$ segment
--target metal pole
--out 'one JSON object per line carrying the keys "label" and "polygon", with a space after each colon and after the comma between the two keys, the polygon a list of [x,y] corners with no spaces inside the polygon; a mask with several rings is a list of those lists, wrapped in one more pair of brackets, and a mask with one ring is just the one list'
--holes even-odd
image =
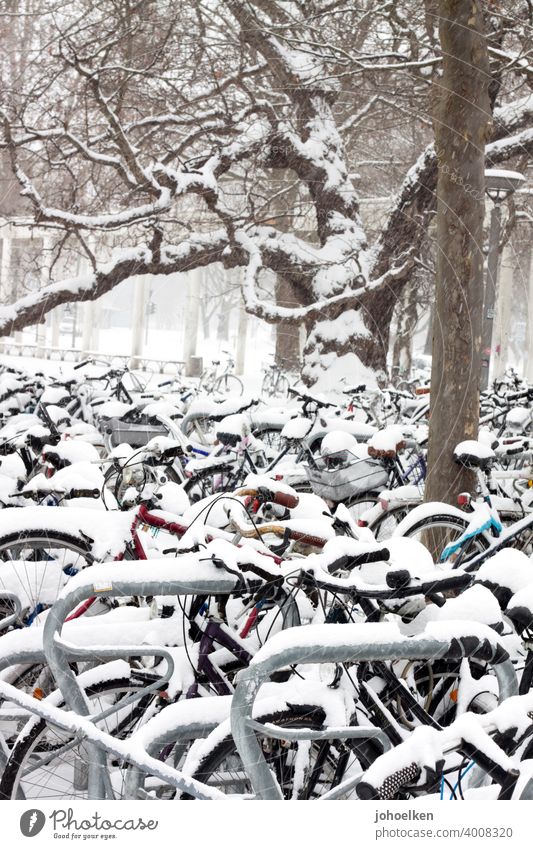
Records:
{"label": "metal pole", "polygon": [[487,390],[489,383],[489,378],[492,350],[492,343],[493,323],[495,307],[499,256],[499,244],[501,225],[501,209],[499,203],[495,203],[491,212],[489,244],[483,313],[481,370],[480,387],[481,391]]}
{"label": "metal pole", "polygon": [[502,378],[508,366],[509,348],[509,341],[511,326],[511,315],[513,300],[513,293],[515,273],[515,255],[508,244],[503,251],[499,274],[496,307],[496,322],[493,333],[494,361],[494,378]]}
{"label": "metal pole", "polygon": [[528,263],[527,305],[527,332],[526,355],[525,375],[528,382],[533,384],[533,249],[530,244],[529,248]]}

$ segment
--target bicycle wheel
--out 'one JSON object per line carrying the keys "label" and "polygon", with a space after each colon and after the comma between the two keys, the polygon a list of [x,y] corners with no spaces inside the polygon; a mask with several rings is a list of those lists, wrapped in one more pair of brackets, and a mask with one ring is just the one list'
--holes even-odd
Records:
{"label": "bicycle wheel", "polygon": [[219,392],[225,395],[242,395],[244,390],[243,384],[237,376],[232,374],[224,374],[215,381],[213,388],[213,392]]}
{"label": "bicycle wheel", "polygon": [[399,506],[386,511],[377,519],[369,525],[370,530],[374,533],[377,541],[381,541],[389,539],[394,533],[400,523],[408,514],[411,508],[408,506]]}
{"label": "bicycle wheel", "polygon": [[288,395],[290,386],[288,378],[283,375],[279,375],[278,379],[275,385],[273,394],[277,397],[281,397],[286,398]]}
{"label": "bicycle wheel", "polygon": [[212,446],[215,440],[215,428],[217,423],[207,415],[198,414],[193,416],[186,416],[181,426],[183,433],[193,441],[206,446]]}
{"label": "bicycle wheel", "polygon": [[345,504],[352,518],[356,523],[364,512],[376,506],[380,493],[377,491],[368,491],[346,500]]}
{"label": "bicycle wheel", "polygon": [[262,429],[253,429],[253,435],[256,437],[275,453],[280,453],[284,445],[284,439],[281,435],[282,427],[266,427]]}
{"label": "bicycle wheel", "polygon": [[[486,685],[487,665],[469,658],[466,669],[462,661],[442,658],[416,661],[371,662],[360,664],[357,675],[360,681],[373,681],[372,690],[362,693],[362,702],[369,713],[376,721],[380,713],[380,706],[384,705],[397,724],[409,731],[420,725],[426,725],[433,720],[443,727],[454,721],[461,698],[468,698],[468,710],[474,713],[485,713],[497,706],[498,698]],[[369,693],[376,690],[376,683],[379,689],[379,700],[374,704]]]}
{"label": "bicycle wheel", "polygon": [[[296,799],[300,800],[318,798],[336,785],[351,773],[365,769],[382,750],[373,740],[352,741],[348,744],[338,741],[306,741],[290,742],[262,736],[260,740],[269,767],[275,774],[285,799]],[[229,734],[204,755],[191,777],[228,794],[253,794],[252,785],[235,748],[233,737]],[[295,708],[291,710],[259,717],[259,721],[293,729],[307,728],[317,730],[323,728],[324,714],[321,708]],[[345,798],[356,798],[355,791],[350,791]],[[191,796],[182,795],[182,799],[191,799]]]}
{"label": "bicycle wheel", "polygon": [[261,391],[261,395],[265,395],[270,396],[273,394],[273,384],[272,377],[271,373],[267,372],[264,376],[262,383]]}
{"label": "bicycle wheel", "polygon": [[[88,543],[82,538],[41,529],[16,531],[0,538],[0,590],[10,590],[18,595],[22,607],[21,624],[30,625],[40,612],[54,603],[60,591],[69,578],[94,561]],[[9,603],[2,602],[1,612],[6,616],[9,612]]]}
{"label": "bicycle wheel", "polygon": [[[0,800],[27,799],[80,799],[87,798],[88,785],[87,754],[83,741],[42,719],[29,722],[19,736],[12,749],[0,781]],[[85,690],[92,714],[98,714],[127,695],[142,689],[146,684],[133,678],[99,684]],[[125,738],[142,719],[149,703],[154,699],[154,693],[148,693],[132,704],[98,722],[97,727],[119,738]],[[111,782],[116,800],[123,797],[126,766],[109,756],[107,760]]]}
{"label": "bicycle wheel", "polygon": [[[420,519],[404,530],[401,535],[407,537],[418,540],[428,549],[435,563],[440,563],[441,555],[446,546],[450,545],[460,538],[467,528],[469,521],[453,514],[438,513]],[[463,552],[462,563],[468,558],[484,551],[489,547],[489,540],[480,534],[468,541],[461,550]]]}

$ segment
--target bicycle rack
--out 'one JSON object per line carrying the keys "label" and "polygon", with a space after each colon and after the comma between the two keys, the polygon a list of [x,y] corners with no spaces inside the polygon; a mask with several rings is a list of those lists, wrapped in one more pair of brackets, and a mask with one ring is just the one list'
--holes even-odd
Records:
{"label": "bicycle rack", "polygon": [[[14,608],[13,612],[0,620],[0,631],[2,631],[17,621],[22,611],[22,606],[18,595],[12,592],[4,590],[0,594],[0,601],[8,601],[12,603]],[[2,734],[0,732],[0,769],[3,769],[7,761],[9,751]],[[0,717],[2,720],[11,719],[11,715],[5,714]]]}
{"label": "bicycle rack", "polygon": [[[168,662],[165,676],[128,699],[120,701],[121,707],[151,690],[163,688],[173,671],[173,657],[166,648],[144,645],[115,647],[93,646],[86,648],[65,642],[59,635],[69,613],[83,601],[96,595],[100,597],[143,596],[157,595],[228,594],[244,586],[240,575],[231,575],[209,563],[198,563],[198,558],[185,556],[179,560],[115,562],[86,568],[69,582],[50,611],[43,629],[38,632],[32,628],[23,632],[22,645],[0,660],[0,670],[22,663],[48,663],[65,702],[78,716],[74,719],[58,708],[43,701],[39,702],[4,682],[0,682],[0,696],[24,709],[24,715],[34,714],[67,731],[77,731],[88,740],[89,768],[89,798],[104,798],[109,786],[104,775],[105,753],[109,752],[128,761],[139,770],[147,772],[185,792],[200,798],[223,798],[223,794],[211,788],[206,788],[153,758],[143,759],[130,752],[126,744],[95,728],[94,723],[115,710],[116,706],[89,720],[85,695],[68,663],[75,660],[123,658],[142,655],[162,657]],[[212,719],[190,723],[183,729],[185,737],[203,736],[218,724]],[[16,645],[21,639],[10,634],[6,637]],[[133,574],[137,566],[143,569],[137,579]],[[150,576],[147,581],[147,568]]]}
{"label": "bicycle rack", "polygon": [[[0,668],[23,662],[48,662],[62,694],[74,715],[44,701],[40,702],[0,680],[0,696],[56,726],[86,740],[89,753],[89,798],[105,798],[110,795],[110,781],[105,769],[106,752],[133,765],[126,784],[126,795],[135,797],[141,773],[149,774],[198,799],[226,799],[221,791],[193,779],[149,754],[166,742],[204,736],[220,723],[221,696],[213,699],[213,711],[205,711],[206,700],[202,698],[202,715],[198,720],[190,717],[181,726],[154,733],[146,725],[124,742],[95,727],[94,722],[116,708],[89,718],[83,691],[67,663],[71,660],[126,657],[143,654],[165,657],[170,667],[173,660],[165,648],[150,646],[92,647],[86,648],[68,643],[59,635],[69,612],[85,599],[97,594],[102,597],[161,595],[226,594],[243,589],[242,577],[221,570],[209,562],[199,563],[197,557],[185,555],[177,562],[173,560],[117,563],[88,567],[70,581],[49,613],[43,632],[44,644],[40,650],[34,645],[13,652],[0,663]],[[443,627],[433,622],[424,633],[416,637],[404,637],[392,623],[293,627],[274,635],[252,660],[250,667],[239,673],[237,687],[231,703],[231,731],[257,799],[282,799],[281,791],[267,764],[253,731],[260,728],[262,733],[285,740],[319,739],[374,738],[386,749],[389,743],[383,732],[375,727],[326,728],[322,731],[296,730],[261,725],[252,718],[252,708],[261,685],[274,671],[295,664],[331,662],[336,663],[381,660],[478,657],[492,664],[499,686],[501,700],[517,693],[517,681],[513,667],[495,632],[485,626],[446,622]],[[352,776],[321,798],[336,799],[357,784],[361,776]],[[178,703],[168,707],[179,720],[180,707]],[[137,566],[142,570],[138,576],[132,574]]]}
{"label": "bicycle rack", "polygon": [[[256,654],[248,667],[239,673],[231,709],[231,730],[240,756],[257,798],[268,800],[283,800],[281,789],[267,762],[254,732],[260,728],[264,735],[288,740],[337,739],[361,737],[381,739],[374,728],[327,728],[322,731],[292,730],[256,723],[252,717],[253,705],[261,685],[276,671],[295,664],[338,663],[371,661],[420,660],[444,658],[458,659],[476,656],[492,664],[499,686],[500,701],[518,692],[517,678],[512,664],[496,633],[488,627],[459,621],[445,623],[446,628],[440,628],[433,622],[420,636],[404,637],[393,623],[320,625],[298,627],[275,635]],[[361,775],[351,777],[321,798],[334,799],[355,786]]]}
{"label": "bicycle rack", "polygon": [[18,595],[9,591],[4,590],[0,592],[0,601],[8,601],[12,603],[14,607],[13,613],[6,616],[2,619],[0,619],[0,632],[16,622],[22,611],[22,606]]}
{"label": "bicycle rack", "polygon": [[[183,555],[179,561],[169,559],[163,560],[117,562],[89,567],[70,580],[50,611],[44,626],[42,651],[23,650],[10,656],[8,664],[24,662],[47,662],[67,705],[81,717],[88,716],[88,708],[84,694],[69,665],[69,661],[98,658],[107,659],[143,655],[163,656],[168,662],[166,681],[173,668],[172,656],[164,648],[149,646],[122,646],[114,648],[94,646],[86,648],[65,642],[59,635],[69,613],[83,601],[96,595],[100,597],[183,595],[227,595],[249,586],[241,576],[229,573],[215,566],[211,561],[199,562],[196,555]],[[118,752],[115,744],[125,745],[111,737],[104,743],[105,734],[100,740],[92,740],[88,745],[91,755],[89,765],[89,798],[105,798],[104,751]],[[150,768],[136,757],[122,754],[135,767],[142,771],[151,773],[182,790],[200,798],[218,798],[217,792],[199,790],[191,780],[174,770],[160,770],[161,763],[150,757]],[[197,722],[188,722],[179,736],[188,739],[207,734],[220,722],[218,713],[216,717],[204,717]],[[41,704],[11,693],[8,699],[46,718],[40,710]],[[285,626],[294,624],[297,610],[292,599],[284,611]],[[161,689],[162,680],[145,689]],[[141,570],[139,577],[134,575],[136,567]],[[250,586],[256,586],[261,582],[251,581]],[[105,712],[92,720],[104,718]]]}

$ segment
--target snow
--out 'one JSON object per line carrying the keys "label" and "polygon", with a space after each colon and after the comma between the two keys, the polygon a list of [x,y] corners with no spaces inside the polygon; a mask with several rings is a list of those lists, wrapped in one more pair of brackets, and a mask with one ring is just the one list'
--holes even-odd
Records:
{"label": "snow", "polygon": [[404,438],[403,433],[403,429],[399,426],[389,426],[372,435],[368,442],[368,446],[379,451],[396,453],[398,446],[402,443]]}
{"label": "snow", "polygon": [[476,585],[467,589],[456,598],[448,598],[443,606],[429,605],[417,618],[417,626],[423,622],[427,626],[428,621],[439,622],[450,620],[463,620],[493,626],[501,621],[501,613],[500,608],[493,594],[483,586]]}
{"label": "snow", "polygon": [[517,182],[522,183],[526,180],[525,176],[519,172],[503,169],[496,169],[493,168],[485,170],[485,175],[487,186],[492,178],[507,180],[511,183]]}
{"label": "snow", "polygon": [[491,447],[476,440],[466,440],[456,445],[454,451],[454,457],[466,456],[472,456],[483,460],[495,458],[495,454]]}
{"label": "snow", "polygon": [[281,436],[286,439],[300,440],[305,438],[311,430],[313,423],[311,419],[301,416],[296,416],[285,423],[281,431]]}
{"label": "snow", "polygon": [[450,515],[458,517],[464,520],[468,520],[469,516],[465,512],[454,506],[443,502],[429,502],[420,505],[412,509],[409,513],[398,525],[394,531],[393,536],[403,536],[413,526],[420,521],[442,515]]}
{"label": "snow", "polygon": [[19,534],[23,531],[40,531],[51,536],[55,533],[67,534],[79,539],[80,533],[90,539],[90,548],[97,559],[116,556],[124,550],[125,542],[131,538],[130,530],[132,519],[130,514],[121,512],[101,513],[76,507],[68,508],[39,506],[35,507],[28,506],[24,510],[9,508],[2,511],[1,518],[2,535]]}
{"label": "snow", "polygon": [[346,451],[348,451],[355,454],[358,445],[357,440],[353,435],[342,431],[331,431],[323,438],[321,446],[321,455],[324,457]]}
{"label": "snow", "polygon": [[506,424],[511,427],[521,430],[531,421],[531,410],[525,407],[516,406],[507,413],[506,420]]}
{"label": "snow", "polygon": [[[473,636],[486,641],[493,646],[501,645],[498,635],[488,626],[475,622],[465,622],[458,619],[440,622],[430,622],[422,633],[408,638],[403,637],[397,624],[390,622],[351,624],[337,624],[333,627],[327,624],[310,627],[300,626],[287,629],[276,634],[257,652],[250,662],[250,666],[254,667],[265,662],[274,662],[279,658],[281,662],[284,652],[289,649],[300,649],[306,652],[304,663],[317,662],[313,650],[325,653],[323,649],[331,648],[333,654],[336,649],[345,647],[354,651],[353,657],[373,656],[375,648],[390,646],[392,651],[395,643],[400,643],[403,648],[406,640],[415,653],[419,645],[422,658],[424,641],[427,637],[446,643],[462,637]],[[356,650],[360,650],[361,654],[356,654]]]}
{"label": "snow", "polygon": [[498,552],[482,564],[477,571],[476,580],[485,581],[501,586],[506,587],[514,593],[519,591],[533,581],[533,577],[531,560],[522,552],[512,548],[508,548]]}
{"label": "snow", "polygon": [[529,584],[518,590],[511,598],[507,606],[508,615],[512,615],[512,611],[515,609],[523,608],[531,613],[531,618],[533,622],[533,579]]}

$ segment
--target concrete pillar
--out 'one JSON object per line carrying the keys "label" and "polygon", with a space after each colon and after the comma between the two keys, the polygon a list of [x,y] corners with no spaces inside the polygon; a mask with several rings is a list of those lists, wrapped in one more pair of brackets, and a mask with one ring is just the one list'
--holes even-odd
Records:
{"label": "concrete pillar", "polygon": [[533,383],[533,249],[530,249],[529,254],[528,282],[527,293],[527,331],[526,344],[527,348],[526,379],[529,383]]}
{"label": "concrete pillar", "polygon": [[10,226],[6,225],[2,230],[2,249],[0,261],[0,303],[6,304],[10,299],[10,281],[9,277],[10,269],[11,251]]}
{"label": "concrete pillar", "polygon": [[183,348],[183,359],[186,365],[186,373],[188,374],[190,370],[190,358],[196,355],[198,331],[198,326],[200,310],[200,300],[202,296],[203,272],[203,268],[198,268],[189,272],[187,276],[187,294],[185,308],[184,343]]}
{"label": "concrete pillar", "polygon": [[102,308],[101,299],[91,302],[92,306],[92,325],[91,346],[91,350],[98,352],[99,350],[99,342],[102,313]]}
{"label": "concrete pillar", "polygon": [[245,362],[247,341],[248,315],[244,308],[244,304],[240,302],[239,310],[237,336],[236,355],[236,364],[235,368],[238,375],[243,375],[245,368]]}
{"label": "concrete pillar", "polygon": [[87,301],[82,303],[82,310],[83,316],[82,331],[81,358],[86,357],[90,352],[94,350],[93,345],[93,336],[95,312],[94,307],[94,301]]}
{"label": "concrete pillar", "polygon": [[3,304],[10,300],[12,292],[12,286],[10,276],[11,252],[11,225],[5,225],[2,229],[2,251],[0,267],[0,299]]}
{"label": "concrete pillar", "polygon": [[143,352],[144,340],[144,329],[146,318],[146,312],[148,288],[149,284],[147,275],[143,275],[134,278],[133,311],[132,316],[131,339],[131,350],[130,369],[139,368]]}
{"label": "concrete pillar", "polygon": [[60,332],[61,310],[60,306],[56,308],[50,312],[51,318],[51,344],[52,348],[59,348],[60,342]]}
{"label": "concrete pillar", "polygon": [[503,250],[499,274],[496,307],[496,317],[493,341],[494,351],[492,380],[502,377],[508,365],[509,342],[513,293],[513,288],[515,265],[515,255],[511,247],[508,243]]}
{"label": "concrete pillar", "polygon": [[[49,271],[52,260],[52,243],[49,237],[43,237],[42,244],[41,266],[40,270],[41,284],[44,288],[49,282]],[[46,355],[47,340],[46,333],[47,328],[45,318],[41,323],[37,324],[36,329],[37,356],[42,357]]]}

